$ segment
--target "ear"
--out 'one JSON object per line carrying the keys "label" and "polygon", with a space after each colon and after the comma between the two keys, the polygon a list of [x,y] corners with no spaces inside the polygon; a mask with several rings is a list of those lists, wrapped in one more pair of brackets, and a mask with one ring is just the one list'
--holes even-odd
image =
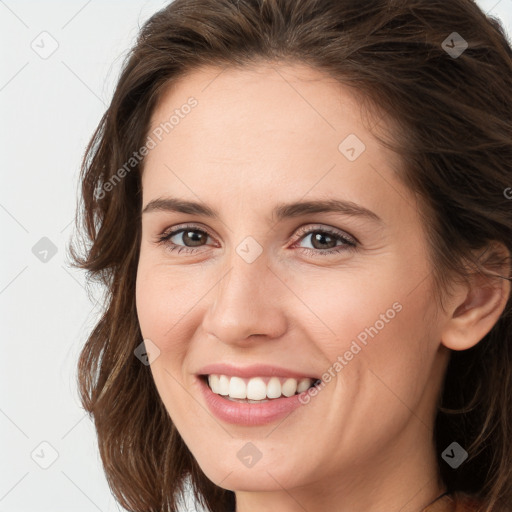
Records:
{"label": "ear", "polygon": [[[469,284],[455,286],[453,295],[448,310],[448,320],[443,327],[441,334],[441,341],[443,345],[452,350],[465,350],[474,346],[488,334],[499,319],[506,306],[510,293],[511,282],[503,277],[510,277],[510,263],[503,263],[498,274],[490,270],[487,276],[476,272],[470,277]],[[500,248],[499,253],[503,256],[505,250],[506,258],[510,258],[510,254],[503,244],[499,244]]]}

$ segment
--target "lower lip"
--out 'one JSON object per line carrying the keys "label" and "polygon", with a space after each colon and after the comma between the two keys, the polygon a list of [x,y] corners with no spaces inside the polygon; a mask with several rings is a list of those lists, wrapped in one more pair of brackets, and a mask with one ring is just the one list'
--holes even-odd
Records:
{"label": "lower lip", "polygon": [[305,395],[306,392],[288,397],[284,397],[267,401],[260,404],[254,404],[231,401],[220,396],[214,393],[202,378],[197,377],[199,382],[202,393],[211,412],[218,418],[228,423],[249,426],[253,426],[264,425],[283,418],[302,405],[299,399],[301,395]]}

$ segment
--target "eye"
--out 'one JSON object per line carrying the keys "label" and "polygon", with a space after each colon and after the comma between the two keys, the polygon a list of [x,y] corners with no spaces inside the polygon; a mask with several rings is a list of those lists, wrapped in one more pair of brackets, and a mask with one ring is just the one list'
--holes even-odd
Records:
{"label": "eye", "polygon": [[[299,229],[299,236],[302,235],[300,239],[294,243],[294,246],[310,237],[312,248],[302,247],[297,248],[310,256],[336,254],[344,251],[353,250],[357,247],[358,243],[356,239],[340,231],[319,227],[314,228],[307,230],[305,228]],[[173,251],[189,253],[196,253],[199,247],[204,246],[210,237],[208,232],[194,225],[189,225],[168,231],[158,236],[156,243],[166,245],[169,251]],[[183,245],[179,245],[180,240]]]}
{"label": "eye", "polygon": [[[201,246],[207,240],[210,235],[204,230],[200,229],[196,226],[186,226],[179,229],[175,229],[169,232],[165,232],[157,238],[157,244],[163,244],[167,245],[167,250],[172,251],[177,250],[178,253],[184,252],[189,253],[193,253],[198,252],[196,248]],[[180,239],[182,243],[190,244],[190,246],[176,244]]]}
{"label": "eye", "polygon": [[299,247],[300,250],[311,256],[320,255],[327,255],[338,254],[345,251],[353,250],[357,247],[358,243],[354,238],[340,231],[319,227],[312,229],[303,229],[299,230],[299,235],[303,235],[298,242],[295,242],[294,246],[303,241],[310,239],[311,248],[303,247]]}

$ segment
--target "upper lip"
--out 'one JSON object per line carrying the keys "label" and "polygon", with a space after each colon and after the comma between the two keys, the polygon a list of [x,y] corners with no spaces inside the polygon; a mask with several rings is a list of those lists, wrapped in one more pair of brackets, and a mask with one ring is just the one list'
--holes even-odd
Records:
{"label": "upper lip", "polygon": [[199,375],[211,375],[213,374],[230,376],[235,376],[243,378],[262,377],[283,377],[299,379],[304,378],[315,378],[310,374],[272,365],[262,364],[256,364],[245,366],[239,366],[223,363],[212,363],[200,368],[197,373]]}

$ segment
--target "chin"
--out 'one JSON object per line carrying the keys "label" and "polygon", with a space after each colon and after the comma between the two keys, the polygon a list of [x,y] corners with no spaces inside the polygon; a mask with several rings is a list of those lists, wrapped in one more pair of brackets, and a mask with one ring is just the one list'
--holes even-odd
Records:
{"label": "chin", "polygon": [[297,473],[294,469],[294,463],[286,467],[279,467],[277,463],[271,462],[263,465],[261,459],[255,466],[248,468],[239,463],[227,464],[219,464],[214,461],[206,464],[199,464],[202,470],[209,480],[219,487],[229,490],[238,492],[245,491],[282,491],[283,487],[287,488],[301,485],[296,480]]}

